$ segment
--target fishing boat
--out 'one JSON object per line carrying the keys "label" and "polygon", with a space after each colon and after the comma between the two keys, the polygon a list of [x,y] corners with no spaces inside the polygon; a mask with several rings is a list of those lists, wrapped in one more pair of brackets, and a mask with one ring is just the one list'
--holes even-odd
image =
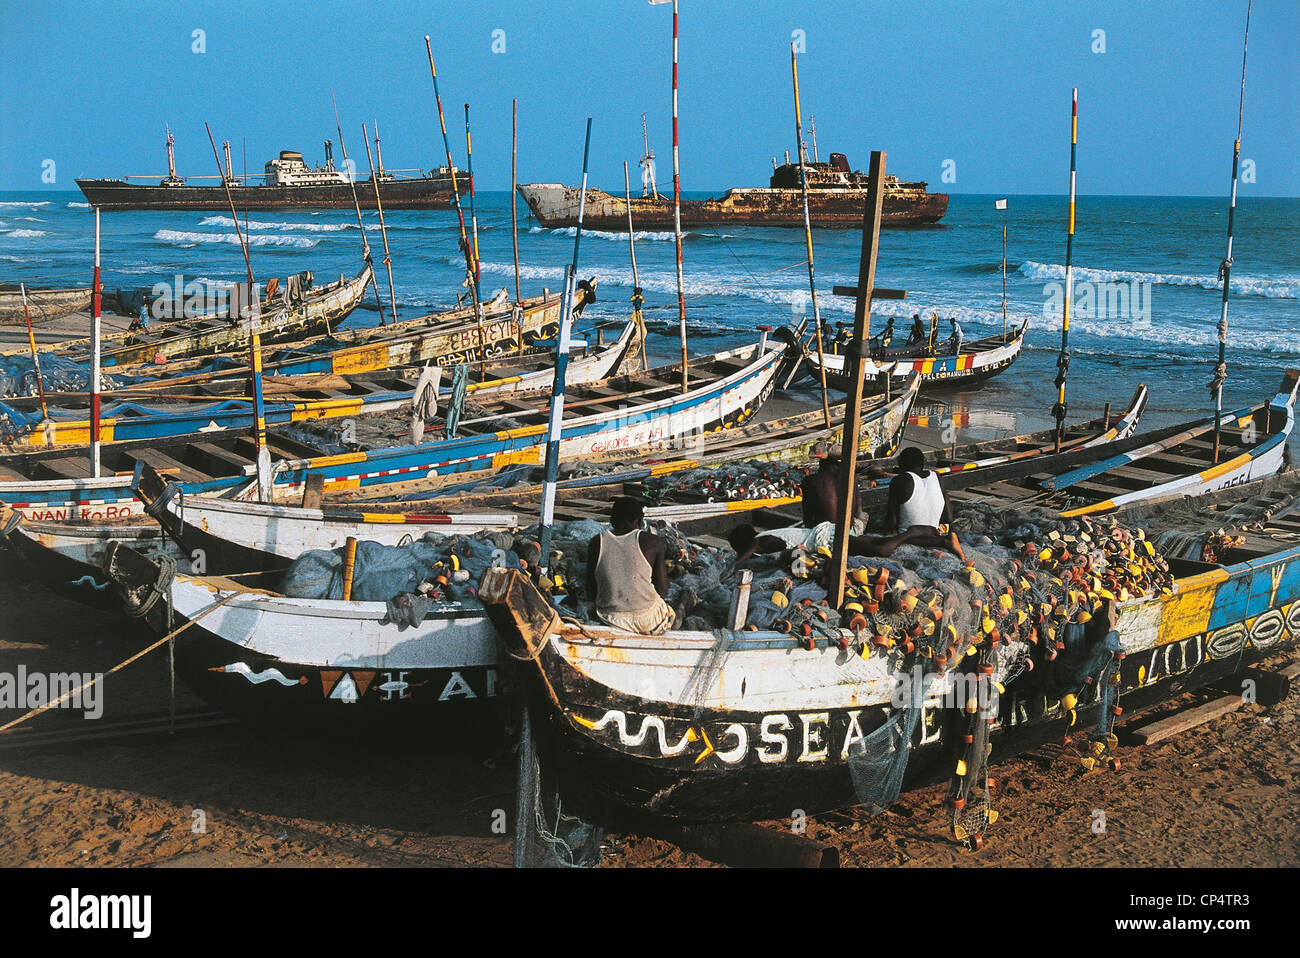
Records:
{"label": "fishing boat", "polygon": [[25,325],[29,315],[33,325],[51,321],[75,312],[87,310],[91,307],[92,292],[90,288],[77,287],[65,288],[40,288],[26,287],[26,310],[24,304],[23,292],[18,283],[2,283],[0,287],[0,325]]}
{"label": "fishing boat", "polygon": [[[1000,334],[962,343],[959,350],[947,355],[942,354],[943,343],[931,354],[927,355],[921,348],[877,351],[862,360],[866,383],[879,385],[887,375],[892,388],[897,388],[907,376],[914,372],[922,376],[922,390],[956,389],[969,387],[1008,369],[1021,354],[1028,320],[1007,337]],[[833,351],[823,355],[827,384],[839,390],[848,391],[844,353]],[[805,361],[813,378],[820,376],[820,366],[816,350],[808,350]]]}
{"label": "fishing boat", "polygon": [[[1168,427],[1106,457],[1064,471],[1023,473],[1019,476],[974,475],[959,488],[944,482],[953,501],[976,501],[992,497],[1034,497],[1059,508],[1065,517],[1104,513],[1148,500],[1177,496],[1200,496],[1276,474],[1288,460],[1287,442],[1293,430],[1300,370],[1287,370],[1277,394],[1265,401],[1214,417]],[[1212,435],[1218,421],[1221,441],[1217,463]]]}
{"label": "fishing boat", "polygon": [[[574,388],[566,402],[561,445],[567,457],[576,458],[636,449],[693,434],[728,428],[750,419],[768,398],[784,365],[792,361],[785,343],[765,340],[759,343],[702,357],[690,362],[691,389],[681,393],[681,368],[675,364]],[[486,477],[509,465],[541,463],[546,424],[545,392],[496,399],[491,415],[462,420],[457,438],[325,455],[284,433],[272,429],[268,446],[275,462],[273,491],[277,500],[300,501],[309,476],[335,491],[384,488],[394,495],[472,476]],[[107,518],[140,512],[140,503],[130,487],[139,462],[175,476],[188,494],[217,493],[244,485],[256,472],[257,451],[251,438],[218,436],[202,441],[130,445],[105,450],[105,469],[119,474],[91,479],[85,456],[29,456],[0,468],[0,501],[35,519]],[[504,415],[519,425],[496,430]],[[16,467],[30,465],[32,474],[20,473]]]}
{"label": "fishing boat", "polygon": [[[666,819],[681,822],[753,821],[788,817],[794,808],[810,814],[859,803],[850,762],[874,762],[899,768],[902,787],[918,786],[967,774],[961,759],[971,747],[964,708],[948,706],[963,670],[953,668],[926,687],[909,724],[894,695],[913,674],[911,656],[872,644],[850,631],[815,641],[811,649],[787,634],[771,631],[672,632],[655,638],[562,618],[519,570],[489,569],[479,593],[525,683],[540,752],[572,811],[596,821]],[[991,762],[1152,705],[1191,688],[1227,678],[1300,639],[1300,553],[1293,519],[1267,519],[1220,563],[1168,559],[1176,578],[1173,592],[1121,602],[1113,684],[1094,682],[1061,698],[1031,671],[995,676],[1006,685],[990,718]]]}
{"label": "fishing boat", "polygon": [[[175,648],[177,674],[198,694],[214,706],[249,719],[273,718],[283,723],[374,725],[425,735],[453,732],[468,733],[488,720],[492,729],[501,729],[501,716],[493,714],[501,693],[496,634],[481,607],[442,602],[417,626],[401,629],[388,622],[385,602],[296,599],[275,592],[280,576],[199,577],[161,572],[158,564],[124,546],[114,546],[105,558],[105,571],[128,609],[142,615],[150,628],[164,635],[170,617],[173,629],[191,622]],[[146,605],[163,575],[167,599]]]}
{"label": "fishing boat", "polygon": [[[202,550],[212,573],[280,570],[306,550],[337,548],[348,535],[391,545],[432,532],[447,534],[461,529],[448,529],[449,514],[465,527],[478,520],[483,528],[512,528],[502,517],[483,512],[492,508],[533,508],[540,498],[540,486],[512,487],[506,492],[469,493],[446,499],[373,503],[362,500],[336,500],[322,509],[261,504],[247,501],[243,490],[229,497],[191,496],[150,469],[144,469],[134,487],[148,515],[153,516],[186,551]],[[561,480],[556,515],[561,521],[606,517],[608,496],[647,476],[744,458],[805,460],[814,443],[838,441],[843,430],[826,429],[820,411],[740,427],[703,437],[694,458],[621,469],[598,476]],[[863,418],[863,448],[885,453],[896,448],[916,386],[887,403],[879,399]],[[679,522],[734,511],[739,504],[718,503],[706,506],[673,504],[647,508],[647,518]],[[747,501],[746,508],[776,507],[795,500]]]}
{"label": "fishing boat", "polygon": [[154,522],[144,522],[138,517],[116,521],[76,523],[30,521],[14,510],[0,507],[0,558],[13,569],[48,586],[61,595],[101,608],[120,608],[120,600],[108,591],[109,580],[102,570],[109,542],[121,542],[153,562],[161,562],[163,555],[183,571],[191,571],[190,553],[185,552]]}
{"label": "fishing boat", "polygon": [[[224,316],[192,320],[183,320],[145,329],[100,337],[101,366],[106,368],[128,366],[247,349],[251,341],[250,323],[230,320]],[[263,306],[256,320],[259,337],[268,343],[314,332],[330,332],[349,315],[361,300],[373,276],[372,269],[368,261],[354,279],[343,278],[319,287],[311,287],[292,302],[271,300]],[[52,345],[46,351],[83,364],[90,359],[93,343],[87,338]],[[12,354],[25,351],[13,346],[3,352]]]}
{"label": "fishing boat", "polygon": [[[151,403],[125,401],[104,403],[100,413],[100,442],[106,444],[183,438],[254,427],[254,403],[244,398],[218,398],[237,384],[195,385],[187,387],[187,398],[169,401],[169,392],[151,393]],[[422,383],[418,370],[397,371],[340,376],[320,374],[265,388],[264,419],[268,426],[395,412],[411,406]],[[66,456],[69,446],[84,446],[90,441],[91,423],[83,410],[49,407],[47,417],[41,415],[41,407],[30,400],[0,404],[0,450],[6,445],[14,452],[0,461],[14,465],[20,457]],[[628,322],[619,338],[575,359],[569,368],[567,380],[575,386],[611,377],[634,346],[636,325]],[[544,388],[551,381],[551,371],[504,364],[493,369],[484,368],[482,381],[467,386],[467,393],[476,399]],[[213,401],[194,401],[209,394]],[[238,392],[246,392],[247,383],[241,383]]]}

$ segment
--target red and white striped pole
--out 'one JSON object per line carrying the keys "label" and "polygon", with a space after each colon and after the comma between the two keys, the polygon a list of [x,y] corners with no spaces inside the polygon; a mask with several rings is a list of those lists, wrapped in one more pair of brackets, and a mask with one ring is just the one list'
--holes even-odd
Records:
{"label": "red and white striped pole", "polygon": [[673,0],[673,52],[672,75],[672,148],[674,203],[674,223],[679,321],[679,333],[681,349],[682,391],[686,392],[688,388],[688,362],[686,320],[684,300],[684,290],[681,221],[680,215],[681,197],[679,166],[678,100],[678,1]]}
{"label": "red and white striped pole", "polygon": [[95,233],[91,324],[92,360],[90,373],[91,417],[90,467],[92,478],[99,478],[101,473],[100,454],[101,428],[101,399],[100,395],[101,339],[100,331],[102,298],[100,248],[100,209],[95,207]]}

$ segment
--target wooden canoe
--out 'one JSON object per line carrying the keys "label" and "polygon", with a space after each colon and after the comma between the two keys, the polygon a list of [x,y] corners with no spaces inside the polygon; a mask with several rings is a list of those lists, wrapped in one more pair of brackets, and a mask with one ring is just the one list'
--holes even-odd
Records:
{"label": "wooden canoe", "polygon": [[29,312],[33,326],[57,319],[77,311],[88,310],[91,306],[92,290],[88,288],[26,288],[27,311],[25,313],[22,292],[18,284],[0,284],[0,325],[14,325],[25,326]]}
{"label": "wooden canoe", "polygon": [[[922,377],[922,389],[926,392],[970,387],[1004,371],[1014,363],[1021,353],[1028,321],[1006,338],[998,335],[963,343],[960,353],[947,355],[873,355],[864,361],[864,376],[868,389],[881,389],[887,375],[892,388],[897,388],[907,376],[916,373]],[[827,385],[846,392],[848,388],[844,354],[832,351],[824,354]],[[806,350],[805,361],[812,377],[817,379],[820,375],[816,350]]]}

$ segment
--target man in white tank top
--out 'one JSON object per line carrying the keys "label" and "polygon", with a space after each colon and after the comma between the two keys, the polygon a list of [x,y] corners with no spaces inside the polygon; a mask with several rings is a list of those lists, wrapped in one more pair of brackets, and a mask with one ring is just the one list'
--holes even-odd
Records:
{"label": "man in white tank top", "polygon": [[880,540],[873,544],[875,555],[888,556],[900,545],[906,544],[949,549],[965,562],[965,557],[956,534],[950,531],[941,532],[940,528],[952,522],[950,503],[943,491],[936,473],[925,468],[924,454],[918,447],[907,447],[898,456],[899,473],[890,483],[887,517],[888,527],[897,532],[893,538]]}
{"label": "man in white tank top", "polygon": [[640,528],[643,516],[643,503],[630,497],[615,497],[611,511],[611,528],[591,539],[588,547],[587,598],[594,603],[597,618],[611,626],[642,634],[657,635],[679,626],[696,603],[694,591],[685,590],[674,607],[664,601],[669,587],[663,539]]}

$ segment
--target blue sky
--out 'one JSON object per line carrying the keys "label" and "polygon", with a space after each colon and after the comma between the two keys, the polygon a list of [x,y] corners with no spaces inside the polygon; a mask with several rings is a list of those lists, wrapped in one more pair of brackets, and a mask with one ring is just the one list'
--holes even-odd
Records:
{"label": "blue sky", "polygon": [[[520,100],[520,180],[579,180],[584,119],[593,115],[592,185],[621,187],[623,160],[634,166],[641,153],[640,114],[647,112],[662,184],[670,182],[671,8],[636,0],[565,0],[477,3],[328,0],[19,3],[3,0],[0,33],[10,54],[0,64],[0,190],[41,189],[42,161],[55,160],[56,189],[72,189],[74,177],[164,172],[163,123],[172,123],[182,175],[215,172],[202,122],[231,142],[237,168],[245,141],[250,172],[281,148],[299,148],[314,163],[326,137],[337,140],[328,91],[337,95],[350,155],[365,169],[359,123],[379,117],[388,167],[436,166],[442,154],[422,37],[431,34],[456,162],[464,166],[464,103],[470,101],[479,189],[510,187],[510,100]],[[821,154],[837,149],[865,169],[870,149],[887,149],[889,171],[951,192],[1061,193],[1068,183],[1069,89],[1080,88],[1079,193],[1193,195],[1226,193],[1237,106],[1245,0],[1134,2],[855,0],[681,0],[681,113],[682,186],[700,191],[766,183],[771,157],[794,147],[788,47],[794,30],[803,31],[800,77],[805,117],[815,114]],[[1242,195],[1300,195],[1300,2],[1257,0],[1252,21],[1243,156],[1254,161],[1256,182],[1242,184]],[[206,53],[192,53],[194,30],[202,30]],[[492,52],[495,30],[504,31],[505,53]],[[947,160],[956,182],[941,182]]]}

